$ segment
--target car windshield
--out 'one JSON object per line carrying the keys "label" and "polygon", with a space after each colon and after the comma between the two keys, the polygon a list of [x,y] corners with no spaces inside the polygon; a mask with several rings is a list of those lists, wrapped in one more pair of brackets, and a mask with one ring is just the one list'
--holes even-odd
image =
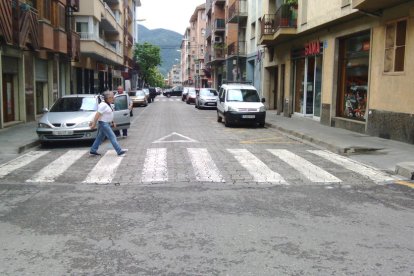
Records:
{"label": "car windshield", "polygon": [[227,101],[231,101],[248,102],[260,102],[260,99],[256,91],[255,90],[247,89],[230,89],[227,95]]}
{"label": "car windshield", "polygon": [[136,91],[136,96],[145,96],[145,95],[144,91],[140,90],[138,91]]}
{"label": "car windshield", "polygon": [[200,91],[200,96],[216,96],[218,95],[216,90],[202,89]]}
{"label": "car windshield", "polygon": [[98,106],[98,104],[96,98],[78,97],[70,97],[66,98],[59,98],[52,107],[50,111],[51,112],[67,112],[88,111],[96,111]]}
{"label": "car windshield", "polygon": [[137,92],[128,92],[128,95],[131,96],[136,96]]}
{"label": "car windshield", "polygon": [[194,90],[190,90],[189,93],[189,95],[196,95],[196,91]]}

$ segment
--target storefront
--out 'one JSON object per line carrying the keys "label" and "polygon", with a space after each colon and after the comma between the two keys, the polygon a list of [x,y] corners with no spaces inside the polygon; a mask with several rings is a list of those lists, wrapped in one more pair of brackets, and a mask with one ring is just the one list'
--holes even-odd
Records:
{"label": "storefront", "polygon": [[294,76],[293,91],[294,92],[293,101],[294,113],[300,115],[320,119],[321,113],[322,73],[323,49],[323,43],[318,41],[311,41],[313,42],[306,43],[304,48],[292,50],[292,64]]}
{"label": "storefront", "polygon": [[18,89],[17,85],[18,81],[18,59],[13,57],[3,56],[2,59],[2,89],[3,93],[2,97],[3,107],[3,120],[5,123],[14,121],[18,120]]}
{"label": "storefront", "polygon": [[370,32],[368,31],[353,35],[349,37],[344,37],[339,40],[339,71],[337,101],[337,116],[362,121],[366,121],[366,110],[367,100],[369,63],[370,45]]}

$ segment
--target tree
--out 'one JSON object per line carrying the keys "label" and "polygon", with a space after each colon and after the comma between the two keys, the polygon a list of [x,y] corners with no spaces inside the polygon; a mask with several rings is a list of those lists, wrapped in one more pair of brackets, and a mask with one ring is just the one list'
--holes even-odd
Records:
{"label": "tree", "polygon": [[150,86],[157,87],[164,87],[164,78],[157,67],[151,67],[149,71],[149,79],[147,80],[150,85]]}
{"label": "tree", "polygon": [[152,82],[157,78],[154,78],[154,72],[157,72],[157,66],[161,65],[160,48],[152,44],[146,42],[142,44],[135,44],[134,55],[139,65],[142,78],[144,82],[149,84],[154,87],[156,85]]}

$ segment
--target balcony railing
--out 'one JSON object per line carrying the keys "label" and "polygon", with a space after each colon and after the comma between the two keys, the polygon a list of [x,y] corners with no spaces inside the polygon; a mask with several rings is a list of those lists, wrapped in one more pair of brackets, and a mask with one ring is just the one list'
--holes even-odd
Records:
{"label": "balcony railing", "polygon": [[261,24],[261,35],[272,35],[276,33],[280,28],[297,28],[297,10],[292,7],[288,5],[282,5],[275,14],[265,14],[262,19]]}
{"label": "balcony railing", "polygon": [[99,35],[95,33],[90,33],[83,32],[79,33],[81,42],[83,40],[92,40],[97,42],[103,46],[105,46],[105,42]]}
{"label": "balcony railing", "polygon": [[74,61],[79,61],[80,57],[80,35],[77,33],[72,31],[68,37],[68,54],[70,58]]}
{"label": "balcony railing", "polygon": [[231,43],[228,47],[228,51],[227,52],[228,56],[242,56],[246,55],[246,41],[239,41],[238,43],[236,42]]}
{"label": "balcony railing", "polygon": [[245,0],[237,0],[229,7],[228,12],[228,22],[232,23],[236,23],[242,18],[243,18],[247,17],[248,13],[247,12],[247,1]]}
{"label": "balcony railing", "polygon": [[214,29],[216,32],[219,31],[224,31],[226,26],[225,25],[225,20],[223,19],[216,19],[214,23]]}

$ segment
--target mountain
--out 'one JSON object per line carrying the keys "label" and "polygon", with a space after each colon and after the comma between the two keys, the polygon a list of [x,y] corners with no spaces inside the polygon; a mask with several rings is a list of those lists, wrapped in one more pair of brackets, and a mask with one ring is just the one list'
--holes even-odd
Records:
{"label": "mountain", "polygon": [[160,28],[151,30],[142,25],[138,25],[138,43],[143,44],[141,43],[147,42],[160,47],[161,51],[161,59],[162,63],[159,67],[159,70],[166,78],[168,73],[171,69],[173,65],[179,62],[181,55],[182,54],[178,51],[180,48],[183,35],[173,31]]}

